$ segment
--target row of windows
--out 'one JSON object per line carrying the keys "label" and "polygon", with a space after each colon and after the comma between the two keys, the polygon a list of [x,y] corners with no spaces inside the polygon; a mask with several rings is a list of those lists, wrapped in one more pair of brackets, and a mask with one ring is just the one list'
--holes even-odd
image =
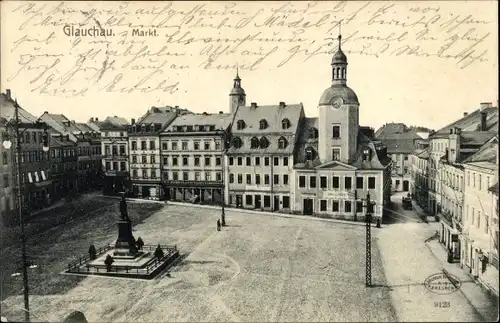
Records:
{"label": "row of windows", "polygon": [[180,126],[173,126],[173,131],[178,132],[193,132],[216,131],[216,126],[214,125],[192,125],[182,126],[178,125]]}
{"label": "row of windows", "polygon": [[[291,123],[289,119],[285,118],[284,118],[281,123],[282,130],[283,129],[287,129],[291,127]],[[268,120],[262,119],[259,122],[259,129],[262,130],[266,129],[270,126],[269,125],[267,121]],[[237,130],[242,130],[246,128],[246,124],[244,120],[238,120],[236,124],[237,126]]]}
{"label": "row of windows", "polygon": [[[245,194],[245,206],[256,207],[262,206],[266,208],[272,207],[271,206],[271,199],[270,195],[265,195],[257,194],[251,195],[253,194]],[[291,207],[290,206],[290,197],[288,196],[282,196],[282,208],[286,209]],[[230,196],[230,204],[235,204],[235,201],[237,196],[231,195]],[[263,199],[263,206],[261,203]],[[275,197],[279,197],[276,194]]]}
{"label": "row of windows", "polygon": [[[106,156],[113,155],[126,155],[126,146],[124,145],[105,145],[105,154]],[[154,141],[153,142],[154,144]]]}
{"label": "row of windows", "polygon": [[108,171],[114,170],[115,171],[127,171],[127,167],[126,162],[122,162],[124,161],[120,162],[106,162],[105,165],[105,170]]}
{"label": "row of windows", "polygon": [[[484,176],[484,182],[483,179],[482,174],[476,174],[475,172],[467,171],[467,186],[471,186],[478,189],[479,190],[483,190],[487,191],[490,187],[490,177],[488,176]],[[471,172],[472,174],[472,181],[471,178]]]}
{"label": "row of windows", "polygon": [[149,179],[147,178],[156,179],[157,177],[157,169],[151,168],[153,169],[133,169],[132,172],[132,178],[138,178]]}
{"label": "row of windows", "polygon": [[[77,156],[76,150],[74,149],[52,149],[51,152],[51,158],[55,158]],[[99,146],[98,152],[99,150],[99,155],[101,150]]]}
{"label": "row of windows", "polygon": [[474,226],[475,228],[480,229],[481,227],[481,219],[483,218],[484,222],[483,229],[484,229],[484,233],[489,234],[490,232],[490,227],[488,214],[484,213],[482,217],[481,212],[478,208],[478,210],[475,210],[474,206],[469,209],[469,205],[466,206],[466,207],[466,221],[469,221],[469,215],[470,217],[470,225]]}
{"label": "row of windows", "polygon": [[[203,145],[201,141],[181,141],[181,150],[185,151],[190,150],[194,150],[196,151],[201,150],[202,146],[204,150],[211,150],[214,145],[215,150],[221,150],[221,141],[215,141],[213,145],[212,145],[212,141],[205,140],[207,141],[203,141]],[[179,145],[178,141],[173,141],[169,142],[162,142],[162,150],[166,151],[170,150],[175,151],[179,150]],[[148,147],[148,141],[140,141],[140,150],[156,150],[156,142],[150,139]],[[138,141],[131,141],[131,150],[138,150]],[[192,148],[190,147],[192,143]]]}
{"label": "row of windows", "polygon": [[[332,188],[333,189],[342,189],[348,190],[356,188],[359,189],[363,189],[364,185],[364,177],[360,176],[356,177],[356,187],[353,187],[352,182],[353,178],[349,176],[345,176],[344,179],[343,187],[341,187],[341,176],[335,176],[331,177],[331,181],[329,185],[327,176],[319,176],[319,188],[324,189]],[[309,188],[317,188],[317,175],[309,175]],[[368,189],[375,189],[376,185],[376,177],[368,177]],[[306,188],[306,176],[300,174],[299,179],[299,188]]]}
{"label": "row of windows", "polygon": [[[320,201],[319,210],[322,212],[328,212],[329,205],[331,212],[341,212],[350,213],[354,211],[356,213],[363,213],[365,208],[363,202],[364,201],[356,201],[344,200],[343,202],[338,200],[328,200],[322,199]],[[352,209],[354,205],[354,210]]]}
{"label": "row of windows", "polygon": [[[273,185],[289,185],[289,174],[283,174],[285,175],[273,174]],[[262,183],[261,178],[262,174],[254,174],[252,177],[252,174],[246,174],[246,184],[249,185],[255,184],[256,185],[261,185]],[[270,174],[263,174],[263,185],[270,185]],[[242,185],[243,181],[243,174],[236,174],[237,183]],[[229,183],[235,183],[235,174],[231,173],[229,175]],[[253,176],[255,176],[254,181],[252,179]],[[280,176],[282,180],[280,184]]]}
{"label": "row of windows", "polygon": [[25,135],[20,137],[20,142],[23,143],[42,143],[43,136],[43,132],[28,132],[28,131],[24,134]]}
{"label": "row of windows", "polygon": [[[163,165],[179,166],[179,158],[181,158],[182,164],[182,166],[191,166],[190,164],[190,160],[192,160],[192,165],[195,166],[202,166],[202,160],[204,166],[211,166],[212,156],[203,156],[205,157],[197,156],[193,156],[192,158],[189,156],[181,156],[183,157],[172,156],[171,159],[171,163],[169,163],[169,161],[170,157],[163,157]],[[215,166],[221,166],[222,162],[222,158],[220,157],[215,157]],[[144,155],[143,158],[144,160]]]}
{"label": "row of windows", "polygon": [[30,163],[44,161],[48,161],[49,157],[48,152],[38,151],[30,151],[26,152],[21,152],[20,157],[21,163]]}
{"label": "row of windows", "polygon": [[101,132],[101,136],[104,137],[127,137],[127,134],[124,132]]}
{"label": "row of windows", "polygon": [[[252,161],[252,157],[245,157],[245,164],[244,166],[261,166],[261,158],[263,158],[263,166],[270,166],[270,157],[262,157],[258,156],[253,158],[253,164]],[[288,166],[289,164],[289,158],[287,157],[273,157],[273,165],[276,166]],[[243,166],[243,161],[243,157],[229,157],[228,161],[230,166],[231,166],[235,165],[235,161],[236,161],[236,165],[241,166]],[[281,159],[281,163],[280,165],[280,161]]]}
{"label": "row of windows", "polygon": [[[182,172],[182,180],[186,181],[190,180],[201,181],[201,180],[208,181],[213,181],[212,172],[196,172],[192,173],[188,172]],[[180,180],[180,172],[174,171],[170,172],[163,172],[163,179],[166,180]],[[219,182],[223,181],[222,180],[222,173],[220,172],[216,172],[215,175],[215,180]]]}
{"label": "row of windows", "polygon": [[99,146],[92,146],[90,147],[79,147],[78,150],[78,156],[84,156],[97,155],[101,155],[101,147]]}

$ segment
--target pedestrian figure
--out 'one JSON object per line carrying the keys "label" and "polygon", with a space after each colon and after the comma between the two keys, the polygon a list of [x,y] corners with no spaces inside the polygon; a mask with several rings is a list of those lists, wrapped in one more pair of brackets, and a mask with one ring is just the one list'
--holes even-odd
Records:
{"label": "pedestrian figure", "polygon": [[217,221],[217,231],[221,231],[221,224],[219,218]]}
{"label": "pedestrian figure", "polygon": [[379,228],[381,227],[381,223],[379,218],[378,217],[376,225],[378,229]]}
{"label": "pedestrian figure", "polygon": [[111,268],[113,261],[114,263],[114,260],[112,256],[108,254],[104,262],[105,263],[107,272],[110,272],[112,267]]}

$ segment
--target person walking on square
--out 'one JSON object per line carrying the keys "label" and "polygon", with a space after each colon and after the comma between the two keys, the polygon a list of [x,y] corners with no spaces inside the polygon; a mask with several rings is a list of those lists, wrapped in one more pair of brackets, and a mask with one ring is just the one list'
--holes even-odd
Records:
{"label": "person walking on square", "polygon": [[221,231],[221,223],[219,218],[217,221],[217,231]]}

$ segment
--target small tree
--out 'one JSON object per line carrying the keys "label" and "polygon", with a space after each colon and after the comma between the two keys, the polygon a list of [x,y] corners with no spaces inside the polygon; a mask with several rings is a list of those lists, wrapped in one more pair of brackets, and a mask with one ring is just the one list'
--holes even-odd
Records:
{"label": "small tree", "polygon": [[164,253],[162,249],[159,244],[158,245],[154,253],[154,255],[158,260],[162,258],[164,255]]}
{"label": "small tree", "polygon": [[144,245],[144,243],[141,237],[139,237],[136,242],[136,245],[138,250],[142,250],[142,248]]}
{"label": "small tree", "polygon": [[114,262],[114,260],[112,256],[108,254],[106,257],[105,262],[104,262],[106,266],[108,272],[111,271],[111,266]]}
{"label": "small tree", "polygon": [[91,260],[95,260],[97,256],[97,251],[94,245],[90,245],[88,252]]}

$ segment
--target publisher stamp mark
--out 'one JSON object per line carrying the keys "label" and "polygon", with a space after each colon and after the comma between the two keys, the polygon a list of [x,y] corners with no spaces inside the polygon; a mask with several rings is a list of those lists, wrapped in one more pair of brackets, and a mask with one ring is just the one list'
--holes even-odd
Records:
{"label": "publisher stamp mark", "polygon": [[447,273],[437,273],[430,276],[425,279],[424,284],[425,288],[432,293],[444,295],[453,293],[457,291],[461,288],[462,283],[459,278],[451,274]]}

